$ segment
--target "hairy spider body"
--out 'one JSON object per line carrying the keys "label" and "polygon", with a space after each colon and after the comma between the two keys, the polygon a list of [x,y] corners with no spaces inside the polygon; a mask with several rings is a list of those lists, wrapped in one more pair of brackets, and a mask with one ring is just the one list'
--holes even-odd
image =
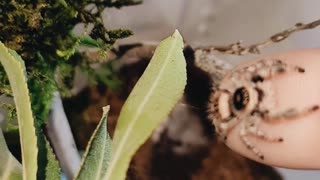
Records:
{"label": "hairy spider body", "polygon": [[[277,142],[283,142],[283,137],[274,137],[267,134],[259,128],[259,123],[274,121],[281,119],[294,119],[316,111],[320,107],[316,105],[299,111],[294,108],[283,111],[279,111],[274,108],[275,102],[272,85],[270,80],[276,76],[288,73],[294,73],[303,74],[305,70],[298,66],[289,65],[280,60],[261,60],[253,64],[243,68],[237,69],[226,75],[229,71],[229,64],[217,58],[216,53],[234,55],[259,54],[261,49],[284,40],[294,33],[303,30],[312,29],[320,25],[320,19],[307,24],[298,23],[293,27],[275,34],[263,42],[247,46],[244,46],[239,42],[226,46],[213,46],[198,48],[195,51],[195,58],[197,66],[204,70],[211,76],[213,83],[213,91],[209,100],[208,115],[212,120],[218,134],[225,140],[227,140],[227,136],[234,126],[241,122],[241,126],[239,135],[241,140],[246,146],[249,149],[262,159],[264,159],[262,152],[252,144],[247,137],[251,135],[255,136],[263,140]],[[225,81],[221,84],[223,77]]]}
{"label": "hairy spider body", "polygon": [[227,81],[214,88],[209,101],[208,113],[210,118],[215,126],[217,134],[224,140],[226,141],[229,133],[239,122],[243,122],[240,128],[239,135],[241,140],[245,146],[261,159],[264,159],[264,155],[248,138],[249,135],[254,136],[260,139],[271,142],[281,142],[285,140],[281,137],[271,136],[259,128],[260,122],[268,122],[283,119],[293,119],[313,112],[320,108],[316,105],[299,111],[293,108],[283,111],[279,111],[274,108],[275,102],[273,88],[270,80],[277,76],[288,73],[296,73],[301,74],[305,73],[305,69],[301,67],[287,64],[281,60],[267,59],[269,60],[263,59],[251,65],[232,71],[229,76],[226,77]]}

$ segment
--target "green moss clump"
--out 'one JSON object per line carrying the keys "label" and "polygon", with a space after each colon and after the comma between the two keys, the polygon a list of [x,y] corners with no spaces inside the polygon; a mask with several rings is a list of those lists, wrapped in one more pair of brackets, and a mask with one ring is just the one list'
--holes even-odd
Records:
{"label": "green moss clump", "polygon": [[[112,7],[119,8],[123,6],[134,5],[141,3],[141,1],[133,0],[31,0],[2,0],[0,3],[0,41],[10,48],[18,52],[24,60],[27,68],[29,85],[31,95],[33,111],[39,120],[38,127],[40,128],[44,125],[50,109],[54,92],[58,90],[67,89],[74,73],[73,69],[77,66],[90,70],[90,63],[83,63],[88,59],[76,51],[79,46],[80,38],[72,34],[73,29],[78,23],[93,24],[93,29],[88,35],[90,39],[99,43],[99,47],[104,51],[109,50],[117,39],[125,38],[133,33],[129,30],[107,30],[102,23],[101,12],[107,7]],[[1,67],[0,69],[0,93],[10,95],[11,93],[6,75]],[[69,81],[64,81],[58,85],[55,80],[55,74],[59,68],[60,77],[65,80],[69,78]],[[92,77],[99,77],[97,74]],[[93,7],[93,10],[87,7]]]}
{"label": "green moss clump", "polygon": [[[88,72],[93,79],[102,83],[112,84],[112,73],[108,75],[109,79],[105,80],[98,72],[91,70],[90,63],[85,55],[76,51],[83,41],[99,48],[101,51],[106,52],[111,49],[113,44],[116,40],[130,36],[133,33],[129,30],[107,30],[102,23],[101,12],[107,7],[112,7],[119,8],[123,6],[140,4],[142,1],[130,0],[13,0],[0,0],[0,41],[4,43],[7,47],[16,51],[22,57],[25,62],[27,72],[28,84],[35,121],[36,132],[38,139],[39,152],[38,163],[39,167],[44,167],[48,164],[46,142],[43,132],[52,104],[54,92],[60,90],[63,95],[71,87],[75,68],[78,67]],[[8,79],[2,66],[0,66],[0,94],[12,95]],[[72,32],[73,28],[80,23],[87,25],[93,25],[93,29],[85,35],[87,37],[77,37]],[[40,168],[37,175],[39,179],[45,179],[45,169]],[[57,72],[61,81],[57,82]],[[10,112],[14,113],[14,108]],[[92,6],[93,9],[87,8]],[[11,118],[15,118],[13,114]]]}

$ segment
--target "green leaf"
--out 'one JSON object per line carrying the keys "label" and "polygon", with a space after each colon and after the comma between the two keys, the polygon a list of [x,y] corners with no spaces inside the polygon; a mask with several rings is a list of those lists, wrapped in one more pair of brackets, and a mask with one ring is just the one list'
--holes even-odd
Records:
{"label": "green leaf", "polygon": [[115,132],[113,143],[113,156],[107,172],[103,179],[112,180],[120,180],[124,179],[131,159],[134,154],[137,150],[147,139],[152,133],[155,128],[162,122],[167,119],[168,115],[178,101],[182,97],[186,82],[186,64],[183,52],[183,39],[177,30],[173,35],[162,41],[157,48],[148,66],[129,96],[122,109],[120,114]]}
{"label": "green leaf", "polygon": [[85,180],[89,179],[96,180],[100,180],[105,173],[108,167],[111,157],[111,150],[112,142],[110,137],[107,131],[107,117],[109,110],[109,106],[107,106],[103,108],[103,115],[101,120],[93,134],[87,146],[80,169],[75,179],[80,180]]}
{"label": "green leaf", "polygon": [[84,36],[80,37],[80,45],[82,46],[96,48],[100,48],[104,46],[103,42],[101,41],[96,40],[92,38],[91,37],[86,35],[87,36]]}
{"label": "green leaf", "polygon": [[37,179],[37,172],[38,168],[37,163],[38,150],[37,143],[36,131],[34,125],[34,121],[32,112],[31,107],[31,103],[29,95],[29,91],[27,85],[26,74],[24,62],[21,58],[16,52],[5,47],[3,43],[0,42],[0,60],[7,74],[13,94],[17,112],[19,128],[22,153],[23,177],[24,180],[33,180]]}
{"label": "green leaf", "polygon": [[45,172],[46,180],[57,180],[61,179],[61,170],[58,161],[57,162],[56,157],[50,145],[50,144],[47,139],[45,139],[46,143],[47,157],[47,164],[45,168]]}
{"label": "green leaf", "polygon": [[65,58],[63,59],[67,60],[73,55],[74,55],[79,47],[79,41],[77,41],[70,49],[64,50],[56,50],[57,55],[60,57]]}
{"label": "green leaf", "polygon": [[0,174],[0,179],[7,180],[18,180],[22,179],[22,166],[15,158],[10,152],[8,148],[7,147],[3,134],[1,128],[0,131]]}

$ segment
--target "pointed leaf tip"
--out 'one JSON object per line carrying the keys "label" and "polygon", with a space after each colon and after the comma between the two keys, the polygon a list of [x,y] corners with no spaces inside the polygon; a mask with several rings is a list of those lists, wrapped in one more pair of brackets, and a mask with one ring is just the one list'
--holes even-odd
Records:
{"label": "pointed leaf tip", "polygon": [[74,180],[82,180],[91,179],[96,180],[101,179],[107,170],[109,163],[111,159],[112,147],[112,141],[107,131],[107,120],[108,112],[111,106],[104,106],[103,109],[103,115],[99,123],[90,139],[86,148],[85,154],[84,154],[80,169]]}
{"label": "pointed leaf tip", "polygon": [[182,38],[182,37],[179,31],[177,30],[179,29],[175,29],[175,30],[172,36],[175,38],[183,39]]}
{"label": "pointed leaf tip", "polygon": [[107,115],[110,109],[110,106],[108,105],[109,106],[105,106],[101,109],[103,109],[103,117],[106,116],[106,113]]}
{"label": "pointed leaf tip", "polygon": [[184,89],[187,81],[186,66],[186,62],[183,53],[183,39],[179,32],[176,30],[172,35],[165,39],[158,45],[152,58],[145,71],[136,84],[122,108],[118,119],[113,141],[112,158],[108,170],[103,179],[107,180],[111,180],[115,179],[119,180],[126,179],[126,174],[132,157],[138,149],[151,135],[155,128],[157,128],[162,122],[166,120],[172,109],[183,95]]}

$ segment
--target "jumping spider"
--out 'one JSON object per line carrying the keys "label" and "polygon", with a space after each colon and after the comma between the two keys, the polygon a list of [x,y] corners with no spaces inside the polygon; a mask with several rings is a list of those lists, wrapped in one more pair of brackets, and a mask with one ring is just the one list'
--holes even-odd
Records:
{"label": "jumping spider", "polygon": [[230,80],[214,89],[209,101],[209,118],[213,120],[217,132],[225,141],[231,129],[241,121],[244,122],[240,129],[239,136],[244,145],[262,160],[264,159],[264,155],[248,138],[249,135],[254,136],[263,140],[271,142],[281,142],[285,140],[281,137],[272,137],[258,127],[261,122],[268,122],[281,119],[287,119],[296,118],[315,111],[320,107],[317,105],[299,111],[293,108],[285,111],[279,112],[273,107],[275,101],[270,80],[275,77],[287,73],[297,73],[302,74],[306,71],[302,67],[290,65],[280,60],[270,60],[261,60],[256,63],[234,71],[227,78]]}

